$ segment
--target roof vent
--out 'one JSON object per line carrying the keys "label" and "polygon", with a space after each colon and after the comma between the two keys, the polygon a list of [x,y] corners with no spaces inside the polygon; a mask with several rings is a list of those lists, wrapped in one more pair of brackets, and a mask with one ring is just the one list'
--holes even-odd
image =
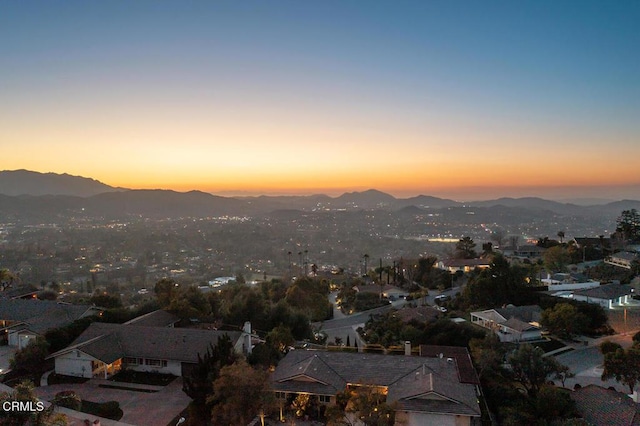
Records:
{"label": "roof vent", "polygon": [[447,358],[447,362],[449,363],[453,363],[454,361],[454,359],[452,358]]}

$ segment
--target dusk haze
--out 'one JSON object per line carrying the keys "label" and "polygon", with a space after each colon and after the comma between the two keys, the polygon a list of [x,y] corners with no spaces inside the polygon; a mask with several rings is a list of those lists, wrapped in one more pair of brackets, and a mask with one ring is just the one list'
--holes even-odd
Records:
{"label": "dusk haze", "polygon": [[1,169],[63,173],[94,178],[114,187],[197,190],[224,195],[343,193],[374,188],[401,197],[425,194],[461,200],[513,197],[640,199],[640,2],[622,1],[393,1],[272,1],[147,1],[123,2],[49,1],[3,2],[0,6],[0,127]]}

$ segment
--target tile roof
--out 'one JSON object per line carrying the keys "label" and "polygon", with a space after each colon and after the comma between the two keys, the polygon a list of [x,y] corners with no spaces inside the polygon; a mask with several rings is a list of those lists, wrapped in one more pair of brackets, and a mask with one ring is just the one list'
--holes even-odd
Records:
{"label": "tile roof", "polygon": [[640,405],[636,403],[625,394],[595,385],[589,385],[571,392],[571,398],[575,401],[577,411],[584,419],[589,424],[595,426],[640,426]]}
{"label": "tile roof", "polygon": [[474,368],[470,354],[466,347],[435,345],[419,345],[420,356],[427,357],[439,357],[441,353],[444,358],[454,358],[456,361],[460,382],[465,383],[469,383],[479,385],[480,381]]}
{"label": "tile roof", "polygon": [[109,363],[125,356],[172,360],[193,363],[197,362],[198,354],[203,355],[211,345],[217,344],[218,339],[227,333],[234,344],[240,339],[241,333],[230,331],[219,331],[179,328],[135,326],[120,324],[98,323],[94,322],[68,347],[49,356],[55,357],[74,349],[78,349],[104,362]]}
{"label": "tile roof", "polygon": [[390,402],[397,402],[402,410],[480,416],[475,384],[460,383],[456,359],[399,356],[359,353],[312,351],[290,351],[280,363],[271,377],[272,386],[275,391],[298,392],[308,392],[333,395],[342,390],[349,384],[363,384],[388,387],[387,399]]}

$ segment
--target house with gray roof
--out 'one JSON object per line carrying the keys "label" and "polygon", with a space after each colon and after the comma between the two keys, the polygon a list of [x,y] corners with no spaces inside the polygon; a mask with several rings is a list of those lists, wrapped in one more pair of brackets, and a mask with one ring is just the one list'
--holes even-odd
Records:
{"label": "house with gray roof", "polygon": [[613,254],[605,259],[604,262],[611,265],[622,268],[630,270],[635,262],[640,262],[640,256],[637,252],[633,252],[621,251]]}
{"label": "house with gray roof", "polygon": [[597,287],[573,292],[569,297],[575,300],[598,304],[606,309],[611,309],[617,306],[623,306],[629,304],[632,297],[633,290],[633,286],[616,283],[601,285]]}
{"label": "house with gray roof", "polygon": [[0,326],[9,345],[20,349],[24,347],[32,340],[39,336],[43,336],[48,330],[65,326],[81,318],[100,314],[102,310],[94,306],[86,305],[75,305],[54,301],[31,299],[6,299],[0,298]]}
{"label": "house with gray roof", "polygon": [[250,339],[250,323],[246,323],[243,331],[225,331],[151,326],[128,324],[92,323],[71,345],[49,356],[55,360],[55,370],[57,374],[88,378],[97,377],[108,377],[123,369],[171,374],[182,377],[185,370],[196,364],[199,356],[203,356],[211,346],[215,346],[223,335],[229,336],[237,353],[250,352],[250,347],[246,347]]}
{"label": "house with gray roof", "polygon": [[541,330],[539,323],[542,310],[539,306],[535,305],[519,306],[508,305],[507,307],[474,312],[470,314],[472,323],[495,332],[501,342],[516,342],[537,340],[541,339]]}
{"label": "house with gray roof", "polygon": [[438,357],[425,357],[325,351],[301,351],[295,350],[288,353],[280,362],[271,377],[271,384],[281,405],[287,404],[300,394],[310,394],[322,404],[336,403],[336,394],[348,389],[355,391],[363,387],[374,390],[386,396],[386,402],[396,407],[396,423],[411,426],[432,424],[443,425],[472,425],[479,421],[481,414],[478,401],[479,389],[475,383],[466,383],[461,380],[456,358]]}

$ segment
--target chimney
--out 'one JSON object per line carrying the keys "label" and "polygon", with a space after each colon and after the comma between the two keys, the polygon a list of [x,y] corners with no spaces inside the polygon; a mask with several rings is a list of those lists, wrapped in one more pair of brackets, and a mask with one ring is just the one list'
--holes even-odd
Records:
{"label": "chimney", "polygon": [[248,320],[244,324],[242,332],[243,346],[243,350],[245,354],[251,354],[252,352],[251,324]]}
{"label": "chimney", "polygon": [[409,341],[405,341],[404,346],[404,352],[406,356],[411,356],[412,349],[411,346],[411,342]]}

